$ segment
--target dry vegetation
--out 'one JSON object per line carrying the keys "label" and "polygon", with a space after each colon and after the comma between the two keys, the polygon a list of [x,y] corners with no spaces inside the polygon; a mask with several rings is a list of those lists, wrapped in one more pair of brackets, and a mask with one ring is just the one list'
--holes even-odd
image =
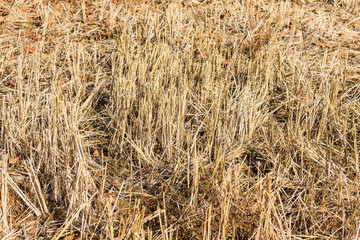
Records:
{"label": "dry vegetation", "polygon": [[360,174],[359,170],[360,124],[360,0],[309,1],[201,0],[166,1],[162,0],[135,1],[85,0],[2,0],[0,4],[0,139],[1,153],[0,238],[5,239],[317,239],[360,239]]}

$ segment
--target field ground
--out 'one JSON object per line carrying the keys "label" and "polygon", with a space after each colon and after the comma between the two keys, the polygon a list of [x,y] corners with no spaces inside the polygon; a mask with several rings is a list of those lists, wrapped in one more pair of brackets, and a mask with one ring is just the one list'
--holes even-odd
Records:
{"label": "field ground", "polygon": [[248,239],[360,239],[360,174],[359,170],[360,122],[360,0],[296,0],[292,1],[242,0],[122,1],[100,0],[1,0],[0,5],[0,171],[0,239]]}

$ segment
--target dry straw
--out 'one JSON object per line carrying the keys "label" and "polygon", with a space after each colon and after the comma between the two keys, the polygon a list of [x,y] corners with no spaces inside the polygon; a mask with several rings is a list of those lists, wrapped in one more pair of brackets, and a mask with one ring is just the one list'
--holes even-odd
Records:
{"label": "dry straw", "polygon": [[1,171],[0,239],[304,239],[358,239],[360,230],[359,193],[360,91],[360,25],[358,0],[318,1],[220,1],[216,0],[182,1],[150,0],[146,1],[84,0],[79,1],[5,0],[0,2],[0,119]]}

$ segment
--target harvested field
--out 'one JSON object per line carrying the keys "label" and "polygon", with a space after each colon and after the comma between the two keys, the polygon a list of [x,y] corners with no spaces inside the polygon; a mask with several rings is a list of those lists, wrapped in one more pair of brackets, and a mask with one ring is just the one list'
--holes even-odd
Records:
{"label": "harvested field", "polygon": [[360,0],[288,0],[284,1],[264,0],[142,0],[1,0],[0,5],[0,214],[0,239],[170,239],[334,239],[357,240],[360,236]]}

